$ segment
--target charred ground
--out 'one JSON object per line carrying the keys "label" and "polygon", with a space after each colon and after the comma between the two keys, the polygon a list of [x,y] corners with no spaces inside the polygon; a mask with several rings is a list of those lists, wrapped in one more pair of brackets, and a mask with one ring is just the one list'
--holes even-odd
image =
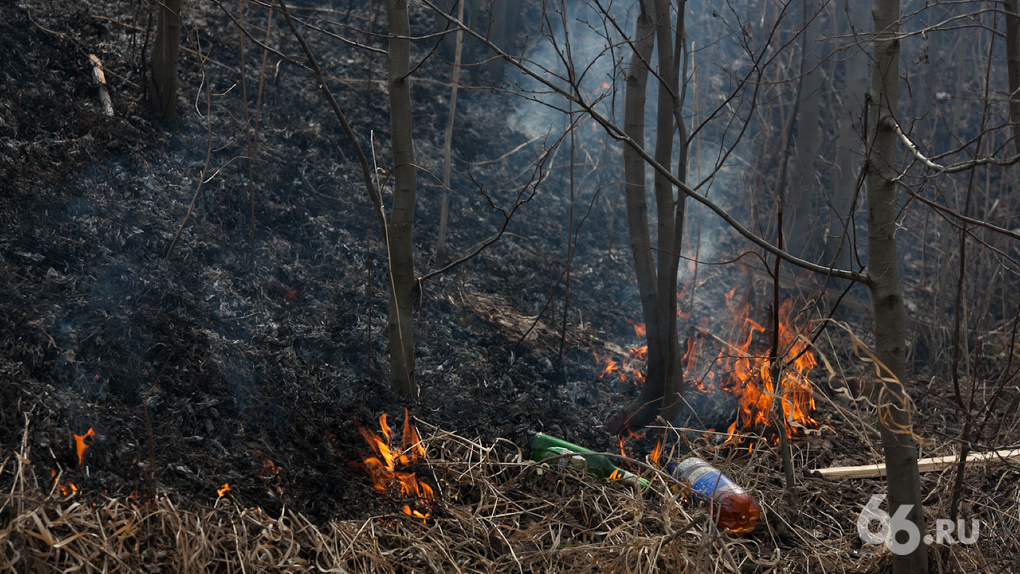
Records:
{"label": "charred ground", "polygon": [[[308,74],[283,61],[265,86],[254,181],[254,239],[242,131],[240,102],[214,101],[211,115],[196,94],[204,71],[226,83],[221,68],[238,69],[236,34],[216,18],[215,6],[192,16],[212,57],[204,65],[191,53],[183,60],[182,122],[176,131],[156,123],[143,107],[139,58],[145,35],[128,27],[139,18],[126,3],[72,7],[64,3],[30,2],[4,7],[2,54],[6,60],[0,104],[2,249],[3,419],[0,441],[8,450],[19,443],[27,414],[36,465],[68,472],[90,488],[121,495],[144,491],[149,476],[186,496],[209,497],[226,481],[244,503],[271,508],[286,503],[321,519],[362,515],[373,510],[375,498],[360,469],[352,465],[366,450],[353,422],[371,423],[382,412],[409,406],[415,415],[487,440],[502,436],[526,445],[529,433],[541,429],[601,448],[610,444],[600,425],[629,389],[598,384],[590,346],[607,327],[626,338],[628,309],[615,303],[627,289],[626,267],[604,265],[605,244],[580,246],[570,304],[582,312],[584,330],[574,327],[560,368],[552,309],[562,310],[562,297],[539,318],[563,263],[561,215],[536,201],[522,210],[508,237],[459,269],[426,285],[418,325],[420,399],[405,402],[390,393],[386,379],[384,261],[376,222],[369,241],[371,206],[346,142]],[[378,148],[386,146],[386,95],[381,81],[354,81],[333,66],[334,88],[362,138],[374,129]],[[507,132],[500,100],[479,92],[462,96],[466,124],[458,146],[488,160],[506,152],[506,144],[487,140]],[[456,198],[451,247],[461,251],[495,232],[502,219],[466,186],[463,201]],[[423,165],[433,168],[445,118],[444,87],[422,81],[414,86]],[[425,176],[421,185],[416,242],[422,254],[433,252],[439,190]],[[114,97],[115,117],[102,116],[87,54],[102,58]],[[343,52],[346,65],[373,78],[385,77],[383,58]],[[78,468],[72,436],[92,427],[97,434],[84,469]],[[480,181],[511,181],[521,162],[473,170]],[[256,478],[267,459],[283,469],[282,489],[268,488]],[[170,254],[166,255],[194,194],[196,205]],[[154,429],[156,460],[151,460],[144,402]],[[196,192],[211,144],[214,149],[206,183]],[[312,34],[327,62],[337,49]],[[277,36],[283,51],[297,50],[291,37]],[[509,197],[506,190],[486,190],[497,202]],[[258,73],[249,69],[249,90],[256,91]],[[419,269],[433,265],[423,254]]]}

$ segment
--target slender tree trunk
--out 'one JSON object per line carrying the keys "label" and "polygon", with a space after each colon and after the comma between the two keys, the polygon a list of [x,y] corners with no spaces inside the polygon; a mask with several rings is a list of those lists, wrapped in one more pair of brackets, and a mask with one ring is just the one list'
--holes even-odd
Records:
{"label": "slender tree trunk", "polygon": [[[507,40],[512,31],[508,29],[508,16],[511,11],[508,0],[491,0],[489,7],[489,17],[488,28],[490,41],[496,46],[505,51],[508,49]],[[490,59],[486,65],[492,81],[497,84],[501,82],[504,74],[504,60],[496,55],[491,49],[489,53]]]}
{"label": "slender tree trunk", "polygon": [[412,135],[412,122],[409,74],[410,32],[406,0],[387,0],[387,13],[389,33],[388,66],[388,82],[390,105],[390,125],[394,170],[393,204],[388,229],[390,293],[388,325],[391,370],[390,379],[394,388],[406,396],[413,396],[416,391],[414,367],[413,324],[413,295],[415,288],[412,241],[416,184]]}
{"label": "slender tree trunk", "polygon": [[[851,212],[855,204],[862,151],[859,132],[855,124],[855,118],[864,116],[865,96],[869,88],[868,54],[852,46],[849,50],[844,65],[844,84],[833,90],[842,101],[838,108],[839,113],[836,160],[839,176],[835,182],[831,199],[832,211],[825,240],[826,247],[825,260],[840,269],[852,269],[852,248]],[[848,37],[847,43],[854,42],[854,32],[867,33],[870,23],[867,5],[855,0],[844,0],[844,4],[837,7],[839,13],[837,33]],[[844,20],[844,13],[850,20]]]}
{"label": "slender tree trunk", "polygon": [[[455,51],[451,82],[452,82],[448,121],[444,135],[443,180],[443,188],[436,254],[436,260],[441,266],[448,258],[446,247],[447,229],[449,213],[450,178],[452,147],[452,138],[456,115],[456,108],[460,77],[463,42],[463,29],[458,28],[455,34]],[[457,19],[463,21],[465,4],[469,0],[459,0]]]}
{"label": "slender tree trunk", "polygon": [[818,221],[813,215],[812,201],[817,195],[818,187],[813,180],[815,173],[815,159],[819,152],[818,145],[820,130],[821,91],[823,72],[819,65],[821,61],[819,40],[821,36],[822,4],[821,0],[802,0],[801,6],[803,23],[800,76],[798,80],[796,126],[792,172],[785,205],[787,226],[785,233],[787,240],[787,250],[799,256],[813,258],[819,255],[816,247],[819,243],[810,239],[817,238],[816,225]]}
{"label": "slender tree trunk", "polygon": [[895,573],[927,573],[927,547],[923,541],[925,529],[916,446],[913,439],[909,405],[904,389],[907,376],[905,345],[905,309],[898,267],[897,247],[895,240],[897,205],[896,163],[897,137],[894,127],[897,110],[899,71],[899,0],[874,0],[873,15],[875,35],[872,79],[871,128],[867,173],[869,285],[874,305],[876,356],[888,370],[883,379],[897,379],[886,383],[878,404],[882,438],[887,467],[889,515],[894,515],[901,506],[912,505],[907,517],[919,531],[916,548],[907,555],[894,554],[893,567]]}
{"label": "slender tree trunk", "polygon": [[1008,78],[1010,121],[1012,129],[1016,153],[1020,155],[1020,14],[1017,0],[1004,0],[1006,36],[1005,40]]}
{"label": "slender tree trunk", "polygon": [[152,56],[152,66],[149,85],[149,108],[163,120],[176,127],[177,120],[178,61],[182,28],[181,13],[183,0],[166,0],[160,4],[156,35]]}
{"label": "slender tree trunk", "polygon": [[[679,342],[677,332],[677,280],[683,231],[684,197],[677,198],[674,194],[674,187],[662,173],[655,172],[654,185],[658,216],[657,289],[659,331],[664,361],[663,370],[664,380],[661,413],[665,420],[672,421],[677,413],[683,391],[683,371],[680,367]],[[678,72],[673,51],[673,30],[671,25],[670,0],[655,0],[659,84],[657,103],[657,124],[655,160],[667,170],[671,168],[674,138],[678,121],[682,123],[682,116],[675,113],[680,106]],[[678,163],[678,178],[685,182],[686,166],[686,139],[685,137]],[[681,5],[677,27],[682,29],[683,13]],[[682,33],[676,39],[682,43]]]}
{"label": "slender tree trunk", "polygon": [[[657,172],[654,178],[654,193],[658,220],[656,232],[657,249],[653,250],[649,225],[645,178],[645,161],[628,145],[624,150],[626,206],[631,243],[647,336],[647,371],[641,393],[633,402],[608,421],[607,429],[614,433],[643,427],[658,414],[671,421],[682,403],[679,399],[684,390],[678,338],[676,289],[684,216],[684,197],[676,198],[674,187],[665,176]],[[646,87],[652,50],[658,40],[658,86],[656,139],[654,159],[669,170],[672,162],[673,140],[678,128],[682,137],[676,176],[682,181],[686,179],[687,156],[686,130],[682,120],[679,86],[679,49],[683,41],[683,10],[686,2],[681,0],[677,26],[677,53],[674,49],[669,0],[641,0],[633,53],[628,69],[624,116],[624,131],[639,145],[643,146]]]}
{"label": "slender tree trunk", "polygon": [[[659,322],[655,264],[648,222],[648,209],[646,197],[645,162],[629,145],[623,149],[626,212],[640,298],[648,336],[647,367],[644,384],[638,397],[621,412],[611,418],[607,423],[607,429],[614,434],[628,428],[640,428],[653,419],[661,407],[665,380],[662,341],[657,334],[661,333]],[[627,69],[624,109],[624,132],[639,146],[644,146],[646,87],[655,36],[655,15],[653,0],[641,0],[630,62]]]}

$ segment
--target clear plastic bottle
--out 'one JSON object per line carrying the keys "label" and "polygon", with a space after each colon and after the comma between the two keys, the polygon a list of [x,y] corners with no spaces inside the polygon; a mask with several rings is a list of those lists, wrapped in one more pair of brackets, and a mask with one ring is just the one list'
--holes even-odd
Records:
{"label": "clear plastic bottle", "polygon": [[691,487],[691,498],[698,502],[707,502],[711,500],[714,506],[713,513],[717,526],[734,534],[743,534],[754,530],[760,515],[759,505],[750,493],[723,473],[701,458],[693,456],[680,461],[669,463],[665,470],[675,478]]}

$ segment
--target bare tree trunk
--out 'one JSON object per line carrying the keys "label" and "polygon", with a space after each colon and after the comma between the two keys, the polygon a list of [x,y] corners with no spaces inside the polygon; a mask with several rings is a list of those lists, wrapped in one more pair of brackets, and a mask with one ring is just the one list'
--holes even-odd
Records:
{"label": "bare tree trunk", "polygon": [[899,30],[900,0],[873,0],[873,16],[875,36],[872,80],[871,125],[867,178],[869,283],[874,306],[876,356],[888,370],[884,375],[884,389],[879,398],[878,408],[887,469],[889,514],[893,516],[902,505],[912,506],[906,518],[917,528],[917,546],[909,554],[894,554],[893,565],[895,573],[928,573],[927,548],[923,540],[925,528],[919,475],[908,400],[904,388],[907,377],[905,342],[905,309],[898,267],[898,257],[895,239],[897,207],[896,161],[897,137],[895,130],[899,74]]}
{"label": "bare tree trunk", "polygon": [[406,0],[387,0],[387,13],[389,33],[388,66],[388,82],[390,105],[390,125],[394,170],[393,204],[388,230],[390,293],[388,326],[391,370],[390,379],[393,387],[406,396],[413,396],[416,391],[414,367],[413,320],[413,294],[415,290],[412,239],[416,185],[416,171],[414,165],[409,69],[410,31]]}
{"label": "bare tree trunk", "polygon": [[1020,14],[1017,0],[1003,0],[1005,12],[1006,36],[1005,40],[1008,78],[1010,121],[1012,129],[1016,153],[1020,155]]}
{"label": "bare tree trunk", "polygon": [[[629,145],[623,148],[626,212],[640,298],[648,336],[647,367],[644,384],[638,397],[621,412],[611,418],[607,423],[607,429],[614,434],[628,428],[640,428],[653,419],[660,409],[664,392],[665,379],[662,342],[659,322],[655,265],[648,222],[648,210],[646,198],[645,161]],[[650,62],[655,38],[655,21],[653,0],[641,0],[630,62],[627,70],[624,109],[624,132],[640,147],[644,147],[646,88]]]}
{"label": "bare tree trunk", "polygon": [[[855,117],[862,117],[866,94],[869,88],[868,75],[868,54],[853,45],[849,50],[845,63],[843,85],[833,89],[840,99],[836,159],[838,174],[830,201],[832,209],[825,241],[826,245],[826,261],[841,269],[853,269],[851,254],[853,233],[849,228],[853,224],[851,217],[858,188],[858,177],[862,152],[859,134],[854,121]],[[837,9],[841,13],[837,18],[840,24],[835,32],[852,39],[855,33],[866,32],[870,20],[866,4],[853,0],[845,0]],[[844,13],[849,21],[843,19]]]}
{"label": "bare tree trunk", "polygon": [[815,159],[819,152],[820,121],[822,74],[819,40],[821,36],[821,0],[801,0],[803,26],[800,71],[797,90],[797,100],[796,129],[794,141],[795,151],[788,195],[785,203],[787,227],[785,233],[787,240],[787,250],[797,255],[813,258],[819,255],[815,246],[820,244],[810,239],[817,238],[815,225],[818,221],[813,214],[812,203],[818,189],[813,180],[815,173]]}
{"label": "bare tree trunk", "polygon": [[[508,17],[512,14],[516,15],[517,9],[511,10],[508,5],[508,0],[491,0],[489,8],[489,21],[488,25],[490,41],[496,46],[506,51],[508,47],[506,42],[513,32],[509,27]],[[486,65],[491,78],[494,83],[500,83],[504,74],[504,60],[496,55],[490,50],[490,59]]]}
{"label": "bare tree trunk", "polygon": [[[684,391],[677,330],[677,280],[683,231],[684,196],[675,197],[673,184],[657,170],[654,181],[658,218],[657,238],[659,247],[657,254],[658,272],[657,290],[659,325],[664,364],[663,404],[660,410],[664,420],[672,421],[681,403],[680,398]],[[682,115],[677,113],[680,107],[677,61],[673,52],[673,31],[671,25],[670,0],[655,0],[656,16],[656,33],[659,80],[657,108],[656,161],[666,169],[670,169],[673,150],[673,140],[678,121],[682,127]],[[677,168],[679,180],[686,181],[686,137],[684,137]],[[682,29],[685,0],[681,0],[678,12],[678,30]],[[682,33],[677,33],[678,44],[682,42]]]}
{"label": "bare tree trunk", "polygon": [[[451,82],[452,83],[450,99],[449,115],[444,138],[443,175],[443,187],[436,254],[437,263],[441,265],[445,263],[448,258],[446,247],[447,228],[449,212],[450,179],[452,144],[452,138],[456,115],[456,108],[459,85],[463,44],[463,30],[458,27],[455,33],[455,51]],[[457,19],[463,21],[465,4],[469,0],[459,0]]]}
{"label": "bare tree trunk", "polygon": [[[664,174],[655,172],[654,191],[658,220],[656,233],[657,247],[654,258],[649,225],[645,180],[645,161],[628,145],[624,150],[626,200],[628,224],[647,336],[647,371],[641,393],[635,400],[607,422],[607,430],[615,433],[644,426],[658,414],[671,421],[682,403],[679,399],[684,390],[677,331],[677,280],[683,225],[685,197],[676,197],[674,186]],[[685,182],[687,157],[686,131],[683,125],[679,92],[679,50],[675,55],[669,0],[641,0],[634,49],[628,70],[623,129],[639,146],[643,146],[646,87],[652,50],[658,40],[658,77],[657,126],[654,160],[668,170],[672,164],[673,141],[677,128],[681,130],[681,147],[676,177]],[[681,0],[677,28],[677,46],[683,42],[683,8],[686,2]]]}
{"label": "bare tree trunk", "polygon": [[149,86],[149,108],[163,120],[176,127],[177,120],[178,61],[182,28],[181,13],[183,0],[164,0],[159,11],[155,43],[153,47],[152,64]]}

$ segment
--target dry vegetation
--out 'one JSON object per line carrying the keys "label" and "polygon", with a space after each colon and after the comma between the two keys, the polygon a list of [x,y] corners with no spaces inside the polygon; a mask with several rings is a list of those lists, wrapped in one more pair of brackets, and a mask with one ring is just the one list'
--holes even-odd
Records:
{"label": "dry vegetation", "polygon": [[[798,509],[786,508],[775,454],[769,447],[731,467],[719,461],[732,474],[753,485],[764,512],[756,531],[743,539],[718,531],[702,509],[691,507],[675,489],[642,491],[604,483],[585,475],[536,464],[508,440],[487,446],[418,421],[430,459],[417,469],[422,479],[436,485],[439,493],[431,516],[425,521],[397,513],[320,524],[286,507],[276,516],[258,508],[244,508],[228,495],[203,503],[163,490],[149,503],[136,498],[113,498],[86,491],[62,496],[55,482],[38,477],[26,443],[0,464],[0,527],[1,569],[12,572],[68,571],[95,572],[454,572],[472,573],[535,572],[874,572],[885,569],[889,555],[880,547],[862,547],[854,527],[859,499],[846,491],[879,492],[882,484],[874,480],[832,482],[804,475],[796,492]],[[1009,572],[1016,566],[1017,472],[994,462],[972,468],[969,476],[990,486],[981,501],[968,510],[984,520],[978,544],[935,547],[940,567],[958,571]],[[933,477],[937,493],[951,473]],[[710,458],[714,455],[705,447],[699,453]]]}

